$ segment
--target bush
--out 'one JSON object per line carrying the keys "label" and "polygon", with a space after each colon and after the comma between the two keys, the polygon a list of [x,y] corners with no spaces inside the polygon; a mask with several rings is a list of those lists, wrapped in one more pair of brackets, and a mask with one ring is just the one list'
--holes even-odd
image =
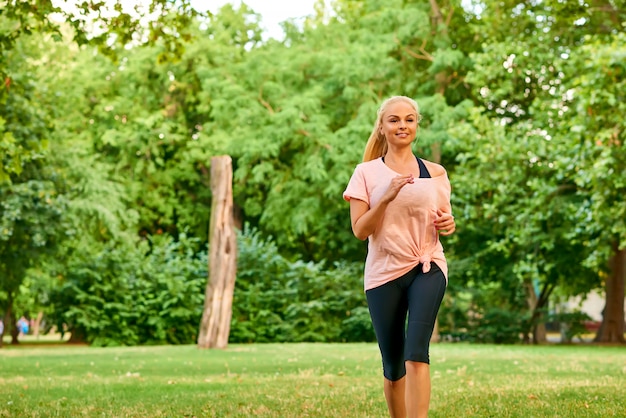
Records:
{"label": "bush", "polygon": [[477,318],[475,324],[468,332],[468,340],[476,342],[502,344],[508,344],[520,342],[520,337],[525,328],[525,323],[527,320],[527,316],[519,312],[500,308],[490,308],[481,316]]}
{"label": "bush", "polygon": [[573,311],[575,312],[553,313],[548,316],[549,321],[559,324],[559,328],[561,333],[562,342],[570,343],[575,338],[582,340],[582,335],[588,332],[587,328],[587,324],[592,318],[588,315],[580,311]]}
{"label": "bush", "polygon": [[263,239],[256,231],[244,230],[238,239],[238,270],[234,296],[230,342],[304,342],[372,341],[373,331],[367,310],[362,281],[362,263],[337,263],[329,266],[322,262],[318,263],[290,260],[282,256],[271,238]]}
{"label": "bush", "polygon": [[153,237],[150,242],[142,241],[136,246],[126,246],[120,243],[109,243],[93,253],[77,253],[71,260],[66,273],[54,291],[51,298],[57,322],[67,324],[74,340],[80,340],[99,346],[135,345],[142,344],[179,344],[195,342],[202,312],[204,292],[207,278],[207,261],[205,252],[198,252],[198,241],[182,234],[177,242],[170,237]]}
{"label": "bush", "polygon": [[[134,246],[111,242],[96,250],[76,253],[51,298],[58,323],[66,323],[74,339],[101,346],[153,344],[186,344],[195,343],[202,314],[207,278],[207,252],[198,241],[182,234],[178,241],[166,236],[151,237]],[[304,342],[372,341],[374,336],[366,305],[362,280],[362,263],[338,263],[330,265],[287,259],[280,254],[271,238],[263,239],[257,232],[241,232],[238,237],[238,268],[234,294],[230,342]]]}
{"label": "bush", "polygon": [[376,339],[371,320],[368,308],[360,306],[349,312],[349,317],[343,320],[341,326],[342,331],[341,338],[342,341],[351,342],[371,342],[376,341]]}

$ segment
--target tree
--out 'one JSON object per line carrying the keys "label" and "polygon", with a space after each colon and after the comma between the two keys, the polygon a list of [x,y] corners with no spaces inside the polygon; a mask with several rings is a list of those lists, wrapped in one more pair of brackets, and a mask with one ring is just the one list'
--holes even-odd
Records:
{"label": "tree", "polygon": [[[113,5],[114,13],[110,15],[101,14],[94,18],[75,18],[75,13],[84,17],[88,14],[101,12],[105,6],[104,2],[82,2],[76,12],[66,12],[52,6],[52,2],[12,1],[4,2],[0,15],[0,25],[5,29],[0,36],[0,110],[0,149],[2,156],[0,163],[0,193],[4,197],[0,217],[2,223],[0,253],[0,288],[5,294],[6,311],[11,315],[15,293],[29,268],[41,262],[43,255],[58,250],[61,241],[67,237],[65,217],[68,201],[61,191],[63,176],[59,167],[49,163],[49,140],[54,130],[53,115],[56,103],[49,107],[42,106],[45,89],[34,75],[43,65],[49,56],[35,41],[47,42],[50,34],[55,41],[63,41],[62,29],[65,25],[54,21],[53,14],[60,12],[65,18],[65,24],[74,27],[73,38],[80,46],[90,42],[115,60],[117,50],[115,46],[127,46],[130,42],[165,43],[162,57],[170,57],[179,53],[183,41],[189,37],[185,30],[187,22],[196,18],[197,14],[186,1],[176,2],[157,0],[149,5],[149,12],[160,12],[147,28],[140,25],[142,16],[129,13],[123,9],[121,1]],[[95,21],[104,25],[104,31],[94,37],[90,24]],[[112,47],[111,38],[118,42]]]}
{"label": "tree", "polygon": [[[517,277],[519,287],[511,282],[512,296],[521,287],[525,288],[531,315],[529,325],[534,328],[535,341],[541,341],[540,323],[541,313],[557,285],[567,289],[573,294],[585,293],[599,285],[600,277],[591,260],[597,259],[597,251],[588,245],[591,235],[581,227],[581,218],[591,206],[580,186],[579,173],[571,170],[579,165],[579,148],[572,145],[572,86],[569,82],[582,69],[578,63],[587,53],[583,46],[590,41],[584,35],[593,33],[599,39],[607,39],[608,27],[620,32],[619,25],[601,18],[609,9],[622,18],[625,11],[614,2],[605,2],[604,6],[555,2],[486,2],[478,13],[489,39],[481,53],[473,55],[475,66],[468,79],[474,87],[487,119],[474,116],[472,129],[457,128],[457,135],[476,138],[481,146],[461,153],[459,158],[465,176],[456,180],[461,199],[460,204],[470,210],[466,221],[484,228],[484,245],[472,248],[472,252],[493,256],[500,252],[511,263],[509,277]],[[486,263],[497,265],[498,258],[489,257]],[[505,32],[492,31],[498,27],[510,28]],[[475,254],[467,253],[468,261],[476,258]],[[606,251],[610,240],[600,246]],[[462,231],[458,239],[468,239]],[[489,126],[490,120],[501,126]],[[579,98],[585,100],[586,94],[582,93]],[[487,264],[481,271],[491,269]]]}
{"label": "tree", "polygon": [[571,115],[568,122],[569,132],[563,134],[569,141],[569,167],[562,161],[565,173],[577,187],[577,194],[583,198],[585,211],[577,212],[577,224],[584,232],[586,243],[592,250],[586,262],[606,274],[603,278],[606,297],[606,306],[603,312],[603,321],[596,337],[597,342],[624,342],[624,306],[626,274],[626,162],[626,124],[621,116],[626,109],[626,63],[624,51],[626,44],[626,34],[621,31],[608,39],[601,37],[590,37],[581,49],[581,55],[574,57],[578,74],[571,84],[573,98]]}
{"label": "tree", "polygon": [[13,342],[17,343],[16,314],[13,303],[26,272],[38,259],[52,252],[63,239],[67,226],[63,218],[68,203],[66,197],[58,191],[59,173],[57,168],[46,163],[47,149],[53,119],[49,109],[39,107],[42,83],[29,77],[36,69],[29,60],[37,58],[36,54],[25,53],[35,44],[33,39],[23,38],[12,51],[3,51],[2,55],[10,59],[10,70],[17,72],[11,87],[11,93],[1,98],[2,116],[0,120],[0,131],[9,147],[5,148],[0,171],[0,289],[5,295],[2,302],[8,324],[13,324]]}
{"label": "tree", "polygon": [[213,199],[209,239],[209,278],[206,288],[203,314],[198,337],[198,347],[203,348],[226,348],[229,338],[233,296],[235,286],[237,259],[237,243],[234,222],[232,195],[232,160],[230,156],[218,156],[211,159],[211,188]]}
{"label": "tree", "polygon": [[[73,10],[67,10],[54,6],[50,0],[40,1],[24,1],[6,0],[0,12],[0,25],[4,28],[0,36],[0,106],[4,106],[8,96],[21,90],[19,85],[30,81],[23,72],[18,72],[12,64],[15,57],[14,49],[22,37],[34,34],[49,34],[57,41],[63,40],[62,23],[56,20],[54,16],[61,16],[61,21],[72,27],[72,38],[77,45],[93,44],[115,61],[120,47],[124,47],[130,44],[153,44],[160,41],[164,46],[160,60],[174,59],[182,53],[184,43],[191,38],[186,29],[200,14],[190,6],[190,1],[153,0],[145,9],[128,10],[123,1],[105,2],[84,1],[77,4]],[[4,151],[0,167],[0,181],[6,181],[8,173],[21,173],[21,164],[45,149],[46,143],[32,138],[23,143],[16,140],[12,132],[4,129],[4,124],[0,118],[0,150]],[[142,21],[147,14],[156,17],[145,26]],[[101,27],[99,33],[93,27]]]}

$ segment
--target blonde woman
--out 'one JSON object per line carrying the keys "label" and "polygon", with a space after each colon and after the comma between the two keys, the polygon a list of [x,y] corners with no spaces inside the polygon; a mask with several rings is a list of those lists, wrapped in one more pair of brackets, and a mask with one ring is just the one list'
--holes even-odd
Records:
{"label": "blonde woman", "polygon": [[427,417],[431,390],[429,362],[429,344],[437,314],[447,286],[447,263],[439,236],[452,234],[456,227],[450,204],[451,187],[446,171],[441,165],[416,157],[412,150],[421,117],[417,103],[407,96],[393,96],[384,101],[379,108],[374,128],[365,148],[363,162],[357,165],[342,197],[350,203],[350,214],[353,233],[359,239],[368,241],[368,251],[365,263],[364,286],[373,325],[382,357],[385,397],[391,418]]}

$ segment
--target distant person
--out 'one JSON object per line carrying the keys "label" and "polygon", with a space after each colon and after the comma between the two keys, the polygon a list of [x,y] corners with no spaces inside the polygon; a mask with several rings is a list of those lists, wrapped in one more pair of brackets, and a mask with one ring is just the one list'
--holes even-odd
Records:
{"label": "distant person", "polygon": [[4,324],[2,319],[0,319],[0,336],[3,336],[4,332]]}
{"label": "distant person", "polygon": [[18,320],[17,325],[18,329],[20,333],[20,335],[27,335],[29,331],[29,321],[23,316]]}
{"label": "distant person", "polygon": [[[381,353],[384,379],[384,392],[390,417],[427,417],[431,392],[429,361],[429,345],[438,311],[447,286],[447,263],[439,236],[452,234],[456,227],[450,204],[451,187],[446,171],[441,165],[416,157],[412,150],[421,118],[417,103],[409,97],[393,96],[384,101],[379,109],[373,130],[366,145],[362,163],[357,165],[342,197],[350,203],[350,214],[353,233],[359,239],[368,241],[368,250],[365,262],[364,286],[371,318]],[[407,313],[409,322],[405,328]]]}

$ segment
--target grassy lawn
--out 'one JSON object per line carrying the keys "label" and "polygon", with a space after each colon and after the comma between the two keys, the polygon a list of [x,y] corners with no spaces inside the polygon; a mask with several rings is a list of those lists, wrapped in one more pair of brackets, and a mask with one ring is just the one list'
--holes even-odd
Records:
{"label": "grassy lawn", "polygon": [[[378,350],[376,344],[256,344],[252,345],[231,345],[225,350],[199,350],[194,346],[170,346],[115,348],[94,348],[64,345],[15,347],[5,346],[0,352],[0,417],[351,417],[386,417]],[[456,344],[436,344],[431,349],[433,392],[430,417],[626,417],[626,348],[582,345],[560,346],[503,346]]]}

